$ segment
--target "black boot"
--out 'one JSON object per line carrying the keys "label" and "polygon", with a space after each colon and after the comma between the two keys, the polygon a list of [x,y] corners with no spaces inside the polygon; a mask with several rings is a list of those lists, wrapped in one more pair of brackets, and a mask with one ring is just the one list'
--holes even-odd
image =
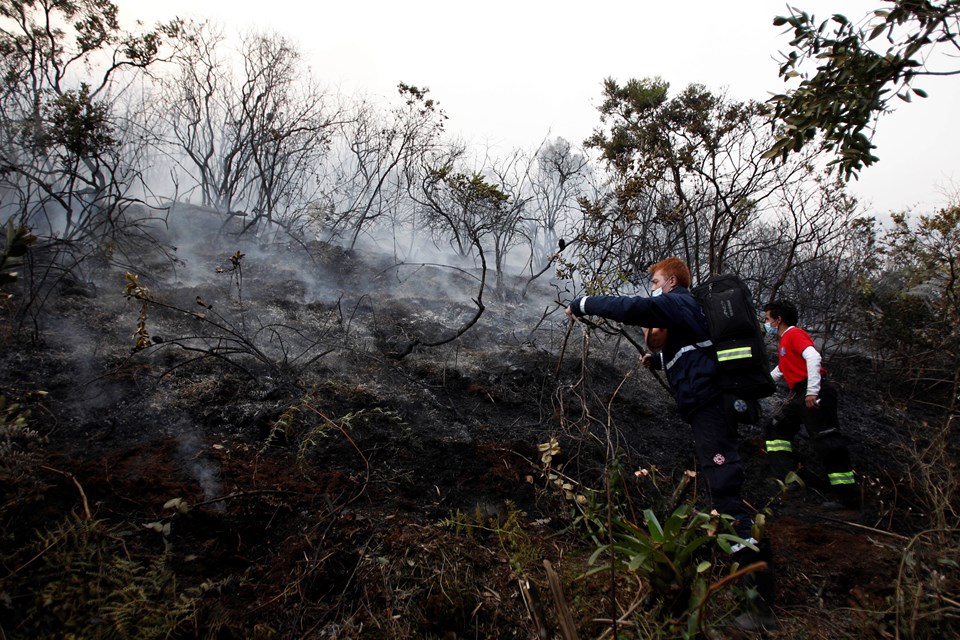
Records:
{"label": "black boot", "polygon": [[821,506],[824,510],[837,511],[841,510],[860,511],[862,507],[859,487],[856,485],[840,485],[831,489],[829,498]]}
{"label": "black boot", "polygon": [[743,592],[740,612],[733,620],[733,625],[742,630],[754,632],[765,630],[770,631],[776,630],[779,625],[772,609],[775,596],[775,578],[771,551],[767,540],[756,543],[758,551],[746,548],[735,553],[732,558],[743,568],[760,561],[766,562],[766,568],[749,573],[741,579],[740,586]]}

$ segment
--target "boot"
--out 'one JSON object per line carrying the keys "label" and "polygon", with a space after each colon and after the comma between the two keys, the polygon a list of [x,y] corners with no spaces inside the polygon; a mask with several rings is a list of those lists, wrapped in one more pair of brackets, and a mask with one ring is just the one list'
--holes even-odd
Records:
{"label": "boot", "polygon": [[771,631],[778,629],[779,625],[772,609],[775,596],[775,578],[771,551],[767,540],[762,540],[756,544],[758,551],[747,548],[741,550],[733,555],[733,559],[738,563],[741,568],[762,560],[768,564],[765,569],[753,572],[743,577],[740,584],[743,594],[740,613],[733,618],[733,625],[744,631],[756,632],[764,630]]}
{"label": "boot", "polygon": [[860,511],[862,507],[859,488],[855,485],[841,485],[832,489],[829,498],[821,504],[821,509],[832,511],[848,510],[853,511]]}

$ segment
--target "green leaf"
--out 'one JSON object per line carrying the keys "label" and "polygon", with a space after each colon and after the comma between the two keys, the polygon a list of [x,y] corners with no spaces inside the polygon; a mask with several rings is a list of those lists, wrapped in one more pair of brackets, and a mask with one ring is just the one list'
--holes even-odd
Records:
{"label": "green leaf", "polygon": [[592,553],[588,560],[588,565],[593,565],[601,554],[608,551],[608,546],[601,546]]}
{"label": "green leaf", "polygon": [[644,510],[644,518],[651,536],[656,542],[661,543],[664,541],[664,534],[663,529],[656,516],[651,509]]}
{"label": "green leaf", "polygon": [[598,573],[605,572],[609,572],[611,567],[608,563],[604,565],[600,566],[590,569],[584,573],[583,572],[583,577],[587,577]]}
{"label": "green leaf", "polygon": [[669,517],[664,528],[664,540],[672,540],[678,537],[688,516],[689,508],[685,506],[681,506]]}
{"label": "green leaf", "polygon": [[676,564],[682,566],[686,564],[688,560],[692,557],[695,551],[704,545],[719,540],[715,536],[701,536],[692,541],[687,543],[676,557]]}

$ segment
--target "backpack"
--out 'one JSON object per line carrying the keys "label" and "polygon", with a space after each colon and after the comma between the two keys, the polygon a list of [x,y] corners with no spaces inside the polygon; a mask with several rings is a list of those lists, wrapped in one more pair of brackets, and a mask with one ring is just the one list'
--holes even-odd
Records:
{"label": "backpack", "polygon": [[754,423],[759,415],[758,399],[772,395],[777,388],[770,374],[770,364],[766,352],[764,340],[750,291],[744,282],[734,274],[724,274],[711,277],[690,291],[700,305],[706,317],[712,346],[708,348],[715,354],[718,368],[717,381],[725,396],[727,404],[740,422]]}

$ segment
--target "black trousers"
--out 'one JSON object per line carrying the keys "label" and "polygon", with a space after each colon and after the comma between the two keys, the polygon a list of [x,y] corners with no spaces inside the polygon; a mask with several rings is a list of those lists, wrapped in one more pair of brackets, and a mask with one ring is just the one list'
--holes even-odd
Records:
{"label": "black trousers", "polygon": [[[705,478],[714,508],[719,512],[735,518],[734,528],[738,536],[746,540],[752,540],[753,519],[740,494],[744,480],[744,465],[739,453],[737,427],[737,421],[720,397],[702,407],[689,418],[693,431],[695,451],[701,475]],[[769,542],[765,539],[755,543],[759,551],[754,551],[748,547],[736,552],[733,557],[742,567],[761,560],[767,563],[766,569],[749,574],[742,584],[748,591],[755,590],[756,597],[751,604],[757,608],[773,606],[775,594],[773,560]]]}
{"label": "black trousers", "polygon": [[746,539],[751,537],[752,518],[741,496],[741,491],[744,480],[744,469],[738,446],[736,423],[727,412],[719,397],[698,409],[689,419],[693,432],[695,452],[701,475],[705,478],[714,508],[719,512],[733,516],[736,520],[735,528],[738,535]]}
{"label": "black trousers", "polygon": [[839,429],[838,408],[838,396],[835,386],[827,380],[822,380],[818,408],[806,408],[806,382],[802,383],[791,390],[784,403],[768,424],[766,430],[766,446],[773,475],[782,480],[788,472],[796,470],[796,461],[792,445],[801,426],[805,426],[813,444],[816,454],[823,464],[832,488],[842,492],[851,490],[855,485],[849,452],[845,438]]}

